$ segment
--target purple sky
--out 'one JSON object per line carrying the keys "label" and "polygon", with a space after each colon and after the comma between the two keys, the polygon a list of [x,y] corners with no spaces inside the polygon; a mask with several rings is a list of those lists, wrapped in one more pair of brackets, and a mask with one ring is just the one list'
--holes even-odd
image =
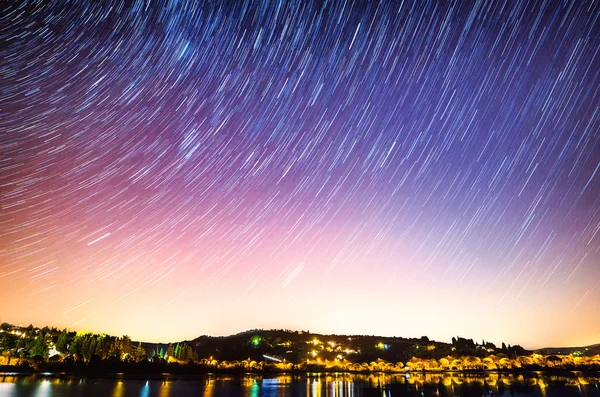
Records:
{"label": "purple sky", "polygon": [[0,321],[85,329],[152,341],[178,340],[204,334],[229,334],[251,328],[286,328],[316,332],[422,336],[448,341],[454,335],[534,347],[599,343],[600,321],[600,3],[596,1],[461,2],[413,1],[360,4],[340,1],[205,3],[193,1],[111,2],[57,0],[8,2],[0,14],[0,261]]}

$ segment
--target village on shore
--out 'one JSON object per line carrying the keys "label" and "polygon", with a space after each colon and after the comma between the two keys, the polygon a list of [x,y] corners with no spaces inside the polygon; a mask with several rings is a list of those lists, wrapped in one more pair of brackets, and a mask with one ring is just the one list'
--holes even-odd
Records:
{"label": "village on shore", "polygon": [[133,341],[127,336],[118,337],[81,331],[77,332],[46,327],[20,326],[3,323],[0,327],[0,372],[10,370],[66,372],[168,372],[189,374],[211,372],[294,372],[323,371],[400,373],[411,372],[547,370],[600,370],[600,345],[574,348],[527,350],[519,346],[502,345],[458,337],[452,338],[451,343],[432,341],[427,338],[402,338],[396,337],[325,335],[285,330],[253,330],[226,337],[202,336],[193,340],[178,343],[158,344]]}

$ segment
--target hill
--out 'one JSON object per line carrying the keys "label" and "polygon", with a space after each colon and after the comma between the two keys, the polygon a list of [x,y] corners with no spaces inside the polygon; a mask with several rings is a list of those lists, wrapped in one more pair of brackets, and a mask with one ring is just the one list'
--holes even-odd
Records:
{"label": "hill", "polygon": [[0,365],[19,366],[30,365],[39,371],[71,372],[75,371],[102,372],[173,372],[198,373],[214,371],[311,371],[315,370],[404,372],[417,371],[541,370],[595,370],[600,369],[600,345],[569,348],[547,348],[532,352],[519,346],[501,345],[453,336],[451,343],[434,341],[425,336],[418,338],[388,337],[368,335],[331,335],[285,330],[249,330],[234,335],[217,337],[204,335],[192,340],[166,344],[158,344],[132,340],[127,336],[120,337],[63,329],[14,326],[5,323],[0,326]]}
{"label": "hill", "polygon": [[600,344],[591,345],[582,347],[556,347],[544,348],[536,350],[539,354],[548,355],[567,355],[571,354],[575,356],[594,356],[600,354]]}

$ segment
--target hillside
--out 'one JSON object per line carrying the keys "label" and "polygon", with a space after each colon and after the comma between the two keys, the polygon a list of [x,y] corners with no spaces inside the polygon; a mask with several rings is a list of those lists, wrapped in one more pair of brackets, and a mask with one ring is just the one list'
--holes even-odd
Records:
{"label": "hillside", "polygon": [[572,354],[576,356],[594,356],[600,354],[600,344],[591,345],[582,347],[558,347],[542,348],[535,351],[545,355],[567,355]]}
{"label": "hillside", "polygon": [[120,337],[57,329],[15,326],[5,323],[0,326],[0,365],[32,365],[37,370],[66,372],[78,370],[113,372],[120,371],[156,372],[183,371],[191,373],[219,370],[226,371],[299,371],[322,370],[365,371],[386,371],[390,372],[463,370],[468,371],[528,369],[532,370],[555,369],[600,369],[600,345],[570,348],[549,348],[531,352],[519,346],[501,345],[459,337],[453,337],[451,343],[434,341],[425,336],[418,338],[386,337],[367,335],[328,335],[286,330],[251,330],[224,337],[201,336],[192,340],[168,344],[159,344],[133,341],[127,336]]}
{"label": "hillside", "polygon": [[412,358],[435,359],[454,355],[480,357],[484,357],[491,354],[503,354],[512,356],[530,353],[519,346],[498,346],[484,341],[478,342],[460,337],[452,338],[452,343],[434,341],[425,336],[418,338],[388,337],[365,335],[330,335],[284,330],[250,330],[233,335],[222,337],[202,336],[190,341],[181,342],[192,347],[197,356],[227,361],[245,359],[260,360],[265,355],[292,362],[297,362],[308,359],[317,358],[324,360],[350,360],[354,362],[369,362],[380,359],[392,362],[405,361]]}

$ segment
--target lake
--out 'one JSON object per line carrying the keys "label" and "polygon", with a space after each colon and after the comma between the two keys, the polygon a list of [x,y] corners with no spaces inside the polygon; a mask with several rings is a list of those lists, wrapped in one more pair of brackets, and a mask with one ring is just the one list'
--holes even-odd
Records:
{"label": "lake", "polygon": [[59,397],[148,397],[153,396],[162,397],[195,396],[212,397],[225,396],[240,397],[277,396],[302,397],[306,396],[327,397],[394,396],[427,397],[479,397],[508,396],[557,397],[562,396],[585,397],[600,397],[600,374],[588,375],[574,372],[557,375],[551,375],[539,373],[509,374],[482,374],[478,375],[453,373],[433,374],[378,374],[320,373],[295,375],[260,375],[250,374],[238,376],[208,375],[201,378],[187,379],[165,375],[161,378],[120,377],[113,379],[101,379],[88,377],[45,375],[18,375],[0,374],[0,397],[43,397],[48,396]]}

